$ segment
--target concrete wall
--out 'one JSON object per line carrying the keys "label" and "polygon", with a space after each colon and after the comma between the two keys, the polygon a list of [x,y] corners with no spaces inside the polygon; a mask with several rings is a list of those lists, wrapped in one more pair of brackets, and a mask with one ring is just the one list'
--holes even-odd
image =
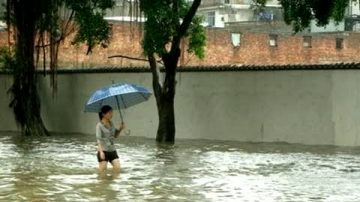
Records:
{"label": "concrete wall", "polygon": [[[231,140],[263,142],[274,141],[283,141],[292,143],[360,146],[360,115],[359,111],[360,101],[360,71],[353,70],[341,71],[329,71],[274,71],[238,72],[183,72],[178,74],[178,80],[176,100],[176,112],[177,138],[185,138]],[[98,120],[96,114],[82,112],[85,103],[93,90],[108,84],[113,80],[117,82],[129,82],[141,84],[151,89],[151,73],[103,73],[101,74],[62,74],[58,75],[59,85],[59,92],[53,100],[48,78],[42,79],[39,86],[42,99],[42,107],[43,117],[48,128],[52,131],[68,133],[94,133],[94,127]],[[149,102],[133,107],[125,112],[125,120],[133,136],[155,137],[158,121],[153,97]],[[11,83],[10,76],[0,75],[0,130],[12,130],[16,129],[11,111],[7,108],[8,98],[6,91]],[[116,122],[119,114],[115,114]]]}

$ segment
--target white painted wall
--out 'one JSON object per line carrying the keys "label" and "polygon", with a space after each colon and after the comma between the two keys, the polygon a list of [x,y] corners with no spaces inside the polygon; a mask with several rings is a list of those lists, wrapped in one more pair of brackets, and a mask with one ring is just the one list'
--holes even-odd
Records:
{"label": "white painted wall", "polygon": [[[214,139],[262,142],[279,141],[307,144],[322,144],[356,146],[360,146],[360,84],[360,71],[347,70],[349,71],[307,71],[221,72],[179,73],[176,100],[176,116],[177,138]],[[129,82],[141,84],[151,89],[151,73],[105,73],[103,74],[59,74],[59,90],[56,98],[52,99],[48,78],[40,80],[40,93],[42,97],[42,114],[48,128],[52,131],[68,133],[94,133],[94,128],[98,118],[96,114],[90,114],[82,112],[83,107],[92,91],[115,80],[117,82]],[[158,122],[154,98],[150,101],[127,110],[125,114],[125,120],[133,136],[155,137]],[[0,119],[0,130],[12,130],[16,129],[11,111],[7,108],[8,98],[6,91],[12,82],[8,75],[0,75]],[[118,121],[117,113],[114,120]]]}
{"label": "white painted wall", "polygon": [[215,14],[215,23],[214,27],[224,27],[225,19],[225,17],[223,21],[223,19],[224,15],[222,14],[220,10],[214,10]]}
{"label": "white painted wall", "polygon": [[352,15],[360,15],[360,6],[359,1],[348,0],[350,1],[349,6],[349,10],[348,12],[350,12],[347,14]]}

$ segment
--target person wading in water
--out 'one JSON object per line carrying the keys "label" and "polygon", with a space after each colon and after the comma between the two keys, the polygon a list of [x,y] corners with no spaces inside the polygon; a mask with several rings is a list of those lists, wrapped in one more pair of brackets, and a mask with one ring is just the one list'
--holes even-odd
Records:
{"label": "person wading in water", "polygon": [[96,128],[97,150],[97,157],[99,164],[99,171],[102,172],[107,169],[107,164],[109,161],[112,165],[114,172],[120,172],[120,162],[114,144],[114,139],[118,137],[125,127],[124,123],[121,123],[119,127],[116,128],[113,124],[111,120],[113,115],[113,111],[111,107],[106,105],[101,108],[99,113],[99,117],[100,121],[97,123]]}

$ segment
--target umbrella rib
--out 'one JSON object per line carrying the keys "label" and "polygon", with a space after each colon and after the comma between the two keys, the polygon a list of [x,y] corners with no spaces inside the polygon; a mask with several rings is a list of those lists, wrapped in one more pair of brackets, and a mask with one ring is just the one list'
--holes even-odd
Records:
{"label": "umbrella rib", "polygon": [[140,94],[146,101],[147,99],[141,91]]}

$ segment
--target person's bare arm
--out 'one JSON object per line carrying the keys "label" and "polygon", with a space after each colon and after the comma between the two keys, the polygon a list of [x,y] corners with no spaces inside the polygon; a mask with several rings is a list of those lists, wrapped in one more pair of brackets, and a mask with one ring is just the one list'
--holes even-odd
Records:
{"label": "person's bare arm", "polygon": [[100,141],[102,137],[102,135],[100,127],[97,124],[96,128],[96,132],[97,144],[97,150],[100,154],[100,158],[103,159],[105,159],[105,155],[103,151],[103,149],[101,145],[101,141]]}
{"label": "person's bare arm", "polygon": [[99,152],[103,152],[103,148],[102,148],[100,140],[97,140],[97,151]]}

